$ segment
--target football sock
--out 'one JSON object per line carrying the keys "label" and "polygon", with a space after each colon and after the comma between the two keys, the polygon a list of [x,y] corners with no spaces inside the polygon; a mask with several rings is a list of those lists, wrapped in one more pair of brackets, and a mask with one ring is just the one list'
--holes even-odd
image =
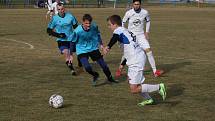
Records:
{"label": "football sock", "polygon": [[74,70],[73,65],[73,64],[68,61],[66,61],[66,63],[67,67],[71,70]]}
{"label": "football sock", "polygon": [[144,97],[146,99],[152,99],[149,94],[150,93],[144,92],[140,93],[140,95]]}
{"label": "football sock", "polygon": [[159,84],[154,85],[148,84],[143,84],[141,85],[142,89],[142,93],[147,92],[152,92],[160,90],[159,89]]}
{"label": "football sock", "polygon": [[156,67],[154,57],[152,53],[152,51],[146,53],[148,58],[148,60],[154,73],[156,72]]}

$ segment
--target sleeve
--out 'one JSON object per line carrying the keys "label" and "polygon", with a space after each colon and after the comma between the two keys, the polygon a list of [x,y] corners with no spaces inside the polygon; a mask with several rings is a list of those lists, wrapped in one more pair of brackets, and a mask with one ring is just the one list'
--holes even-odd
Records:
{"label": "sleeve", "polygon": [[129,13],[128,10],[125,14],[125,15],[122,20],[122,27],[125,27],[125,23],[128,21],[129,17]]}
{"label": "sleeve", "polygon": [[150,28],[150,17],[147,11],[147,16],[145,17],[146,25],[146,32],[149,32]]}
{"label": "sleeve", "polygon": [[78,22],[76,18],[72,15],[71,14],[72,18],[72,23],[73,27],[76,26],[74,29],[78,26]]}
{"label": "sleeve", "polygon": [[50,22],[49,21],[48,28],[53,29],[54,29],[56,25],[53,17],[52,20]]}
{"label": "sleeve", "polygon": [[111,48],[119,39],[119,35],[117,34],[113,34],[113,35],[109,43],[108,44],[109,49],[111,49]]}

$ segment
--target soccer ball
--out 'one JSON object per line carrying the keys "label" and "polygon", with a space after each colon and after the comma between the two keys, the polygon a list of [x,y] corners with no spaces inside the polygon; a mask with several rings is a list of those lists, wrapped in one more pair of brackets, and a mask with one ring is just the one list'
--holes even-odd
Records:
{"label": "soccer ball", "polygon": [[53,94],[49,99],[49,105],[54,108],[59,108],[63,106],[63,97],[61,95]]}

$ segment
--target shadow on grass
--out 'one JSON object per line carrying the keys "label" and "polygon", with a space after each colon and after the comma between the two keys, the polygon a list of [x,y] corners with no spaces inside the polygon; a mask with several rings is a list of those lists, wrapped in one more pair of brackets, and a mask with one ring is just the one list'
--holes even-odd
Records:
{"label": "shadow on grass", "polygon": [[67,108],[73,106],[73,104],[65,104],[60,108]]}
{"label": "shadow on grass", "polygon": [[175,106],[183,101],[176,101],[178,100],[171,101],[167,101],[174,97],[179,96],[183,94],[185,89],[182,85],[183,84],[175,84],[173,85],[168,86],[166,92],[167,92],[167,96],[165,101],[162,100],[160,95],[158,94],[154,94],[155,100],[153,101],[155,101],[154,105],[162,104],[166,104],[171,106]]}
{"label": "shadow on grass", "polygon": [[190,61],[186,61],[186,62],[175,63],[171,64],[164,64],[158,65],[158,69],[159,68],[163,69],[165,73],[167,73],[171,71],[171,70],[175,70],[183,67],[187,65],[191,65],[192,63]]}

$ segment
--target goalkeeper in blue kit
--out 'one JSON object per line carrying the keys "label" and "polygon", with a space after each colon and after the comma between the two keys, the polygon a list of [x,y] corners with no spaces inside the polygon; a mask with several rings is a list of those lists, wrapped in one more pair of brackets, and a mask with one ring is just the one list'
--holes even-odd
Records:
{"label": "goalkeeper in blue kit", "polygon": [[[75,17],[70,13],[66,12],[64,7],[63,4],[59,3],[57,6],[58,14],[53,16],[52,20],[49,22],[47,30],[47,33],[52,36],[57,37],[56,42],[57,40],[59,50],[61,51],[61,54],[63,54],[65,58],[66,64],[70,70],[72,74],[72,75],[76,75],[76,73],[72,63],[73,61],[73,57],[72,52],[75,52],[75,48],[71,49],[71,40],[68,39],[70,35],[74,34],[73,33],[73,31],[78,25],[78,23]],[[81,67],[82,66],[80,62],[78,63],[79,67]]]}

